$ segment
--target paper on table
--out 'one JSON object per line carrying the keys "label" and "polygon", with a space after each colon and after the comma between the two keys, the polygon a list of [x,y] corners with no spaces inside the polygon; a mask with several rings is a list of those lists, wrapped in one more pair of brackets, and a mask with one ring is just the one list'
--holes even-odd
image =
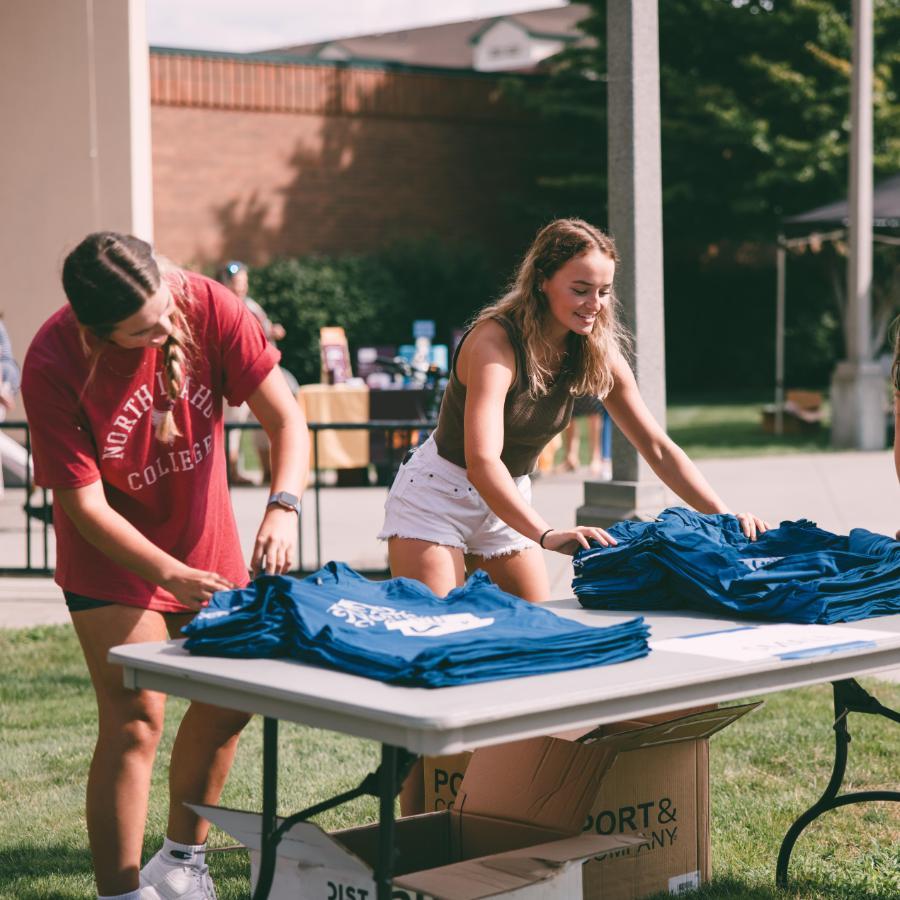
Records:
{"label": "paper on table", "polygon": [[651,650],[706,656],[737,661],[751,661],[772,658],[795,659],[846,652],[893,641],[900,641],[900,633],[877,631],[827,625],[771,624],[746,626],[650,642]]}

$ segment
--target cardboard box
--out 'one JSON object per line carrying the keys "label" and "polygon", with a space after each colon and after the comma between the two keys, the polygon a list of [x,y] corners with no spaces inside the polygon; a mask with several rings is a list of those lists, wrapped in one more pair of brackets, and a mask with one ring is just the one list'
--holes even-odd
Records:
{"label": "cardboard box", "polygon": [[[510,900],[568,900],[582,895],[582,862],[603,853],[629,853],[643,844],[643,837],[631,835],[601,835],[581,830],[602,778],[616,756],[608,743],[583,744],[547,737],[474,751],[459,789],[458,808],[397,820],[396,829],[393,900],[477,900],[488,897]],[[375,900],[374,868],[378,850],[378,824],[327,834],[311,822],[295,823],[279,844],[270,900]],[[259,864],[261,815],[216,807],[194,806],[195,810],[250,848],[252,882],[255,886]],[[515,752],[517,764],[514,772],[508,766],[508,752]]]}
{"label": "cardboard box", "polygon": [[[635,900],[664,890],[676,895],[696,888],[711,878],[709,807],[708,738],[761,704],[722,708],[709,708],[605,725],[588,732],[581,731],[555,736],[560,740],[607,747],[615,758],[604,778],[583,822],[584,832],[605,835],[643,835],[645,840],[639,848],[620,858],[613,852],[584,866],[583,897],[587,900]],[[426,811],[459,808],[461,787],[473,754],[466,753],[423,759],[423,786]],[[505,754],[509,771],[517,771],[516,743],[494,748],[497,753]]]}

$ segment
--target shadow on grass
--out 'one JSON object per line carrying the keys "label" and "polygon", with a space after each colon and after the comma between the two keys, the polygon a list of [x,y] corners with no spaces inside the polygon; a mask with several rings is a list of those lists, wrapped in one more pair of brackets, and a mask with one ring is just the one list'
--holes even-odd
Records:
{"label": "shadow on grass", "polygon": [[[22,900],[77,900],[93,894],[92,861],[87,846],[76,848],[59,844],[38,846],[19,844],[0,850],[0,898]],[[807,900],[812,897],[833,900],[887,900],[883,891],[870,891],[863,887],[829,883],[814,879],[802,878],[792,882],[788,890],[779,890],[773,885],[752,885],[741,879],[730,877],[721,877],[689,895],[697,900]],[[249,888],[249,862],[246,850],[229,847],[225,852],[212,852],[208,859],[220,900],[234,900],[246,898]],[[665,892],[653,895],[647,900],[664,900],[671,895]]]}
{"label": "shadow on grass", "polygon": [[0,852],[0,898],[15,898],[19,900],[67,900],[71,898],[81,900],[86,896],[93,896],[94,889],[92,860],[88,847],[74,847],[61,844],[42,844],[38,846],[22,843],[5,846]]}
{"label": "shadow on grass", "polygon": [[[773,884],[761,886],[749,884],[741,879],[730,877],[715,878],[711,883],[687,895],[698,900],[807,900],[812,897],[833,900],[887,900],[883,891],[872,891],[856,886],[852,887],[844,883],[837,885],[813,879],[802,878],[790,881],[787,889],[782,890],[775,887],[773,875]],[[660,893],[647,900],[663,900],[671,895],[667,893]]]}
{"label": "shadow on grass", "polygon": [[741,900],[782,900],[795,895],[790,892],[783,892],[776,890],[774,886],[768,887],[752,886],[739,879],[733,878],[720,878],[690,895],[698,900],[718,900],[728,898],[741,898]]}
{"label": "shadow on grass", "polygon": [[[0,900],[81,900],[95,895],[92,860],[85,834],[85,847],[75,847],[59,844],[34,845],[23,843],[7,846],[0,850]],[[246,850],[231,849],[227,851],[210,853],[208,860],[220,900],[244,900],[249,894],[249,859]],[[151,839],[146,846],[156,846]]]}
{"label": "shadow on grass", "polygon": [[736,447],[763,448],[773,453],[792,451],[822,451],[830,448],[830,432],[825,428],[814,434],[806,435],[783,435],[779,437],[765,432],[760,427],[743,423],[713,423],[706,422],[693,424],[669,424],[669,435],[681,446],[695,446],[704,447],[710,450],[717,448],[732,449]]}

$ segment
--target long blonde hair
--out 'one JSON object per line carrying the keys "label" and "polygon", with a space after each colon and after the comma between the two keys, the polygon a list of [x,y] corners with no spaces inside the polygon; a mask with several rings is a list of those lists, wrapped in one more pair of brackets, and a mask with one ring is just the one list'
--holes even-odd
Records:
{"label": "long blonde hair", "polygon": [[[194,340],[184,311],[193,299],[185,273],[165,259],[155,257],[149,244],[133,236],[111,232],[98,232],[88,235],[66,258],[62,272],[63,287],[81,329],[83,346],[89,359],[89,373],[82,391],[82,397],[93,377],[99,360],[117,324],[137,312],[149,298],[156,294],[164,277],[173,295],[172,332],[162,346],[164,381],[169,402],[167,409],[157,423],[155,435],[161,442],[170,443],[181,434],[174,420],[174,408],[185,382],[189,353]],[[97,339],[94,343],[87,340],[88,333]]]}
{"label": "long blonde hair", "polygon": [[[617,263],[618,256],[613,239],[581,218],[556,219],[540,230],[518,267],[510,287],[500,299],[481,310],[473,321],[472,326],[499,316],[510,320],[519,332],[523,344],[530,394],[535,399],[548,393],[555,374],[546,361],[552,357],[553,349],[545,336],[547,320],[551,313],[540,283],[550,278],[567,262],[595,248]],[[570,333],[567,338],[567,357],[565,368],[570,393],[604,398],[614,386],[613,361],[618,355],[626,355],[630,347],[630,338],[618,319],[618,301],[612,291],[609,299],[597,317],[590,333],[584,336]]]}

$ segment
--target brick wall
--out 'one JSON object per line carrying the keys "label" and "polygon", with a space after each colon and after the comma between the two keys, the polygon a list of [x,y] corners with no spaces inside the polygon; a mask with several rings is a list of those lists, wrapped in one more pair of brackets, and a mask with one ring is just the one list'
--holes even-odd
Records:
{"label": "brick wall", "polygon": [[514,199],[524,196],[535,178],[534,127],[523,114],[501,101],[496,79],[477,75],[301,63],[244,62],[233,58],[154,51],[151,57],[151,81],[155,228],[158,249],[178,262],[199,267],[235,257],[257,264],[275,256],[362,251],[399,236],[432,232],[444,237],[483,241],[498,258],[507,259],[521,251],[535,225],[520,215]]}

